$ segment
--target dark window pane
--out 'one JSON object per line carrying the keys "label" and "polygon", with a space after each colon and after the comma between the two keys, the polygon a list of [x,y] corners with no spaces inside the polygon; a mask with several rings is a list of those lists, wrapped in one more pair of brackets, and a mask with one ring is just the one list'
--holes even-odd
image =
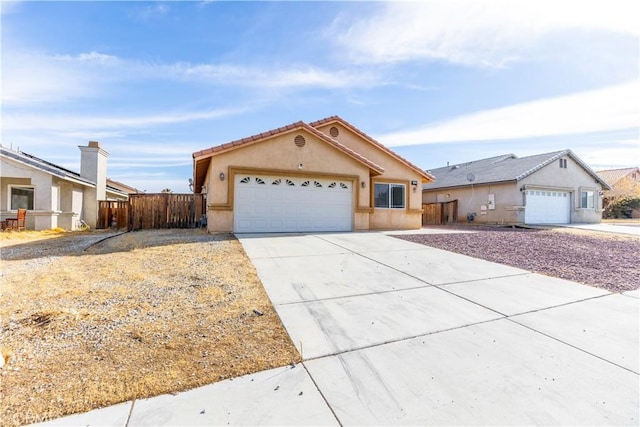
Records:
{"label": "dark window pane", "polygon": [[404,198],[405,200],[405,185],[391,185],[391,208],[405,208]]}
{"label": "dark window pane", "polygon": [[384,208],[389,208],[389,184],[375,184],[374,193],[375,203],[375,207]]}
{"label": "dark window pane", "polygon": [[33,188],[15,187],[11,187],[11,210],[24,209],[33,210],[33,198],[34,192]]}

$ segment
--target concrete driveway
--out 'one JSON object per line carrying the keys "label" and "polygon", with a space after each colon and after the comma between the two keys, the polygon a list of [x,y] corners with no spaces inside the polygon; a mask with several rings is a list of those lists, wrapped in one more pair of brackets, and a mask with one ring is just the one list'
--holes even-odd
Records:
{"label": "concrete driveway", "polygon": [[292,339],[304,356],[304,366],[339,424],[348,425],[494,425],[498,424],[609,425],[639,425],[639,299],[630,295],[622,295],[396,239],[380,232],[306,235],[239,235],[241,240]]}
{"label": "concrete driveway", "polygon": [[569,224],[557,225],[560,227],[564,227],[581,229],[593,231],[627,235],[640,236],[640,223],[599,223],[595,224]]}
{"label": "concrete driveway", "polygon": [[133,401],[48,422],[44,425],[111,425],[115,426],[160,425],[640,425],[640,386],[639,337],[640,301],[638,292],[618,294],[408,242],[381,233],[357,233],[302,235],[238,235],[290,335],[302,354],[305,362],[224,381],[186,392]]}

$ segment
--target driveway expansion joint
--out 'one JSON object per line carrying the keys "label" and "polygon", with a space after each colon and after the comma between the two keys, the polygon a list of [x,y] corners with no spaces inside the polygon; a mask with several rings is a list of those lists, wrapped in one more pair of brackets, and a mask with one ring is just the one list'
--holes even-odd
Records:
{"label": "driveway expansion joint", "polygon": [[603,357],[595,354],[563,340],[538,330],[534,328],[527,325],[521,323],[515,320],[511,317],[507,317],[506,320],[518,325],[526,328],[534,332],[573,348],[586,354],[601,360],[610,364],[639,376],[640,376],[640,372],[635,371]]}
{"label": "driveway expansion joint", "polygon": [[320,388],[317,383],[315,379],[307,367],[304,360],[301,363],[315,387],[334,417],[335,417],[336,421],[340,427],[344,426],[343,425],[333,408]]}
{"label": "driveway expansion joint", "polygon": [[131,405],[124,424],[124,427],[128,427],[130,421],[132,416],[135,404],[136,399],[134,399],[131,401]]}
{"label": "driveway expansion joint", "polygon": [[322,359],[324,358],[338,356],[367,349],[379,347],[384,345],[397,343],[438,334],[444,332],[448,332],[469,327],[493,322],[506,319],[506,316],[503,316],[495,318],[471,323],[429,332],[385,341],[346,350],[339,351],[332,353],[303,359],[303,362],[305,362]]}
{"label": "driveway expansion joint", "polygon": [[426,285],[410,287],[406,288],[396,289],[381,291],[375,291],[356,294],[343,295],[339,296],[312,299],[279,303],[273,305],[280,306],[287,306],[307,303],[327,301],[345,299],[349,298],[366,296],[382,294],[386,294],[419,289],[432,288],[437,286],[426,283]]}
{"label": "driveway expansion joint", "polygon": [[[534,273],[526,270],[522,273],[500,276],[462,281],[445,283],[446,284],[433,284],[421,278],[403,271],[397,268],[358,252],[352,250],[338,244],[322,238],[319,236],[314,236],[328,243],[333,244],[363,258],[391,269],[406,276],[407,276],[431,286],[438,287],[446,285],[450,285],[459,283],[463,283],[507,277],[515,277],[530,274]],[[424,249],[410,249],[406,250],[398,250],[393,252],[403,252],[420,251]],[[374,251],[377,252],[392,252],[390,251]],[[368,252],[374,252],[373,250]]]}

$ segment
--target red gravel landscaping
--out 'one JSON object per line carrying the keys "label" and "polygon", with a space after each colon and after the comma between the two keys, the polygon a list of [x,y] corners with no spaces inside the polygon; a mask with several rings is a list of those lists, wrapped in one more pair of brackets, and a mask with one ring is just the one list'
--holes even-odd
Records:
{"label": "red gravel landscaping", "polygon": [[555,277],[571,280],[615,292],[623,292],[640,288],[640,240],[636,237],[563,229],[534,229],[468,226],[455,226],[455,228],[463,228],[474,233],[400,235],[395,237],[445,250],[511,266]]}

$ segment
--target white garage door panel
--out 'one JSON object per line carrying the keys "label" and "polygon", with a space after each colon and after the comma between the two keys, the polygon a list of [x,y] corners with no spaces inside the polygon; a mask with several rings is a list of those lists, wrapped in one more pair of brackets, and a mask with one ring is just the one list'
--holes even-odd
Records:
{"label": "white garage door panel", "polygon": [[570,222],[570,193],[565,191],[531,190],[527,190],[526,195],[525,218],[525,223],[530,224],[564,224]]}
{"label": "white garage door panel", "polygon": [[353,206],[353,190],[351,181],[322,179],[263,176],[236,175],[234,201],[234,232],[294,232],[317,231],[348,231],[352,230]]}

